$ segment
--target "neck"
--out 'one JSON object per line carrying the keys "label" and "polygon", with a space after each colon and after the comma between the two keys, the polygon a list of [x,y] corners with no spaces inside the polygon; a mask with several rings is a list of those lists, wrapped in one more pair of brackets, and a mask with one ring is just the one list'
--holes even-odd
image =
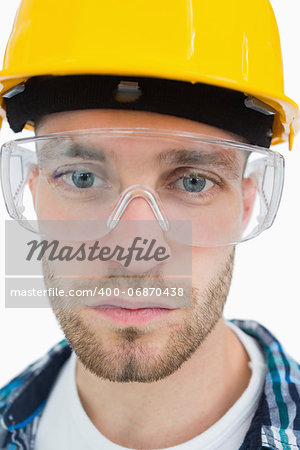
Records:
{"label": "neck", "polygon": [[177,445],[191,439],[205,431],[223,416],[242,394],[249,382],[251,375],[251,371],[248,365],[249,357],[244,347],[236,335],[224,322],[222,317],[207,338],[188,361],[169,377],[154,383],[119,383],[101,379],[86,369],[77,357],[76,366],[76,382],[79,395],[82,405],[90,419],[101,433],[107,438],[121,446],[135,448],[148,448],[151,441],[151,448],[161,448]]}

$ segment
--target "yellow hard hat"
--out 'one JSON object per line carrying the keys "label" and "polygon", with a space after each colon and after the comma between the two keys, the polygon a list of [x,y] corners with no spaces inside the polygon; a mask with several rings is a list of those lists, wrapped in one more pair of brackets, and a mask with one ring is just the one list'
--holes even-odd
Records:
{"label": "yellow hard hat", "polygon": [[14,22],[13,29],[7,46],[2,70],[0,74],[0,114],[5,117],[5,102],[2,95],[32,77],[47,75],[62,75],[101,74],[152,77],[196,83],[202,83],[231,89],[252,96],[275,109],[272,144],[289,140],[291,149],[294,134],[300,126],[299,106],[284,94],[282,61],[278,28],[269,0],[216,0],[212,2],[201,0],[125,0],[22,0]]}

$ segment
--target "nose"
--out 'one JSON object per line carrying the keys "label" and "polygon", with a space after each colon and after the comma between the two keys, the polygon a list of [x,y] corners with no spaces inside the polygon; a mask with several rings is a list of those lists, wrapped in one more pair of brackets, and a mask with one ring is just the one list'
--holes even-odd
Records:
{"label": "nose", "polygon": [[[158,269],[158,266],[166,262],[170,262],[171,254],[171,249],[166,241],[163,230],[152,207],[145,198],[139,197],[134,197],[122,207],[117,221],[112,214],[112,220],[113,228],[107,237],[109,243],[114,249],[117,245],[126,249],[126,253],[132,251],[132,257],[129,264],[126,266],[126,261],[128,264],[128,259],[120,260],[118,253],[111,259],[128,268],[128,272],[133,272],[137,274],[146,273]],[[163,214],[158,217],[162,221],[164,217]]]}
{"label": "nose", "polygon": [[148,186],[144,185],[136,184],[129,187],[123,191],[108,220],[107,225],[110,229],[114,228],[123,214],[126,209],[132,200],[136,198],[141,198],[145,199],[151,208],[154,215],[159,222],[161,227],[164,231],[168,231],[169,227],[167,218],[164,212],[164,210],[159,198],[154,190]]}
{"label": "nose", "polygon": [[141,221],[157,221],[156,215],[151,207],[145,198],[140,197],[132,198],[125,208],[123,210],[122,216],[122,220]]}

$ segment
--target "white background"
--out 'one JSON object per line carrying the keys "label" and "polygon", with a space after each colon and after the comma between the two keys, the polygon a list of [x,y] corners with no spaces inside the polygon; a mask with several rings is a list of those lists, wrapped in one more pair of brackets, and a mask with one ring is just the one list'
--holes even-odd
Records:
{"label": "white background", "polygon": [[[291,356],[300,362],[300,295],[299,291],[300,271],[300,187],[300,135],[297,136],[293,149],[290,153],[286,145],[276,147],[286,158],[286,179],[284,192],[279,212],[272,228],[263,233],[260,237],[238,246],[232,286],[225,310],[225,318],[254,319],[266,326],[281,342]],[[5,309],[4,286],[4,220],[8,218],[1,195],[0,204],[0,244],[2,249],[0,259],[0,276],[2,293],[0,304],[0,386],[45,352],[63,336],[50,309]],[[300,4],[299,0],[273,0],[272,4],[276,15],[280,31],[285,73],[285,93],[300,104],[300,41],[299,32]],[[5,47],[19,0],[2,0],[0,19],[0,61],[2,61]],[[5,123],[0,134],[0,143],[16,138]]]}

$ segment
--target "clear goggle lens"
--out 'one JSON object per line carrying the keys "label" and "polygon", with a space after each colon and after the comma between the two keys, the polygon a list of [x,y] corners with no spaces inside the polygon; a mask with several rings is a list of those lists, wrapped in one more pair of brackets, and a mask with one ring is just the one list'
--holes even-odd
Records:
{"label": "clear goggle lens", "polygon": [[[272,225],[280,202],[284,175],[284,160],[280,154],[267,149],[197,134],[148,129],[114,129],[75,131],[13,141],[3,145],[1,158],[2,186],[9,214],[26,228],[41,234],[49,234],[49,226],[52,236],[59,238],[69,236],[74,240],[97,239],[108,234],[125,220],[155,220],[163,232],[172,240],[188,245],[210,247],[234,244],[253,238]],[[186,228],[188,222],[192,227]]]}

